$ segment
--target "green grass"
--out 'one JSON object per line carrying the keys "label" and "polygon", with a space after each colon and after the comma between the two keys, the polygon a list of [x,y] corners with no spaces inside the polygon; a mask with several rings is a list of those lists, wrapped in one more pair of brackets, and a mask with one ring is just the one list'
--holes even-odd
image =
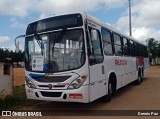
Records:
{"label": "green grass", "polygon": [[0,100],[0,110],[15,109],[25,106],[29,105],[33,105],[33,104],[41,102],[42,101],[31,100],[27,100],[26,96],[25,89],[24,85],[20,86],[18,86],[14,87],[13,92],[14,96],[13,97],[9,96],[4,99],[5,100]]}

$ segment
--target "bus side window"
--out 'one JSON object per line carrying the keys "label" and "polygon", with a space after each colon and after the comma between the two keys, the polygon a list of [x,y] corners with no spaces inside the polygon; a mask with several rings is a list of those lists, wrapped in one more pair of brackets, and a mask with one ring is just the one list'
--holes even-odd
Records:
{"label": "bus side window", "polygon": [[111,39],[111,32],[105,29],[102,29],[102,34],[103,46],[105,55],[113,55],[113,45]]}
{"label": "bus side window", "polygon": [[129,56],[130,55],[128,46],[128,42],[126,38],[123,37],[123,52],[124,56]]}
{"label": "bus side window", "polygon": [[140,58],[141,54],[141,47],[139,43],[138,45],[138,55]]}
{"label": "bus side window", "polygon": [[139,44],[135,43],[135,56],[138,56],[138,51],[139,53],[138,49],[138,45]]}
{"label": "bus side window", "polygon": [[132,40],[128,40],[129,42],[129,44],[130,56],[134,57],[135,55],[135,46],[133,41]]}
{"label": "bus side window", "polygon": [[145,48],[145,57],[148,57],[148,53],[146,45]]}
{"label": "bus side window", "polygon": [[90,56],[89,60],[90,58],[90,64],[92,65],[100,63],[104,62],[103,61],[103,55],[101,41],[100,32],[99,31],[95,29],[93,29],[97,31],[98,35],[97,40],[92,40],[91,37],[91,30],[94,28],[89,27],[90,38],[90,42],[92,43],[89,43],[93,46],[89,47],[93,49],[89,50],[93,52],[91,52],[89,58]]}
{"label": "bus side window", "polygon": [[122,52],[121,41],[121,37],[118,35],[114,33],[113,34],[114,43],[115,51],[115,55],[122,56]]}

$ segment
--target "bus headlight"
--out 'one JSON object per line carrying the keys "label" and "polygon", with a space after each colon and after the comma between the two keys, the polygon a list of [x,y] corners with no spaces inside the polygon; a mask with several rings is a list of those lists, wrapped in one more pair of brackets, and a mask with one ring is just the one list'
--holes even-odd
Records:
{"label": "bus headlight", "polygon": [[82,76],[73,81],[68,87],[68,89],[77,89],[81,87],[85,81],[86,81],[87,77],[85,74],[84,76]]}
{"label": "bus headlight", "polygon": [[30,79],[26,78],[26,85],[30,88],[36,88],[36,87]]}

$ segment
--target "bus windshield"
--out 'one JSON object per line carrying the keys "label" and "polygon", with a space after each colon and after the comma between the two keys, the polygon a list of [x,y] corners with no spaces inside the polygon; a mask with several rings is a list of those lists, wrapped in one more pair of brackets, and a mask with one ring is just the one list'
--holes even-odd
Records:
{"label": "bus windshield", "polygon": [[[71,70],[81,67],[84,64],[85,60],[84,45],[84,41],[83,30],[81,29],[79,29],[65,30],[67,29],[59,31],[58,31],[41,34],[36,37],[35,35],[27,37],[26,38],[26,47],[25,45],[26,50],[25,54],[26,68],[28,71],[49,72],[57,72]],[[43,45],[43,49],[42,47]]]}

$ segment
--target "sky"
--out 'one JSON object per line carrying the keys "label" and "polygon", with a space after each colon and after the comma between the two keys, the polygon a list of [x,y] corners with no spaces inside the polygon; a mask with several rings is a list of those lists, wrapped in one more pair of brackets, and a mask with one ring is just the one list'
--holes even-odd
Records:
{"label": "sky", "polygon": [[[106,23],[107,23],[116,28],[125,34],[129,34],[129,29],[128,4],[128,0],[0,0],[0,48],[7,48],[14,51],[15,49],[14,42],[14,38],[25,33],[26,28],[29,23],[39,19],[60,14],[75,12],[84,11]],[[132,30],[132,36],[141,42],[144,43],[146,39],[153,37],[157,40],[160,40],[160,0],[131,0]],[[20,41],[20,48],[23,50],[24,43]]]}

